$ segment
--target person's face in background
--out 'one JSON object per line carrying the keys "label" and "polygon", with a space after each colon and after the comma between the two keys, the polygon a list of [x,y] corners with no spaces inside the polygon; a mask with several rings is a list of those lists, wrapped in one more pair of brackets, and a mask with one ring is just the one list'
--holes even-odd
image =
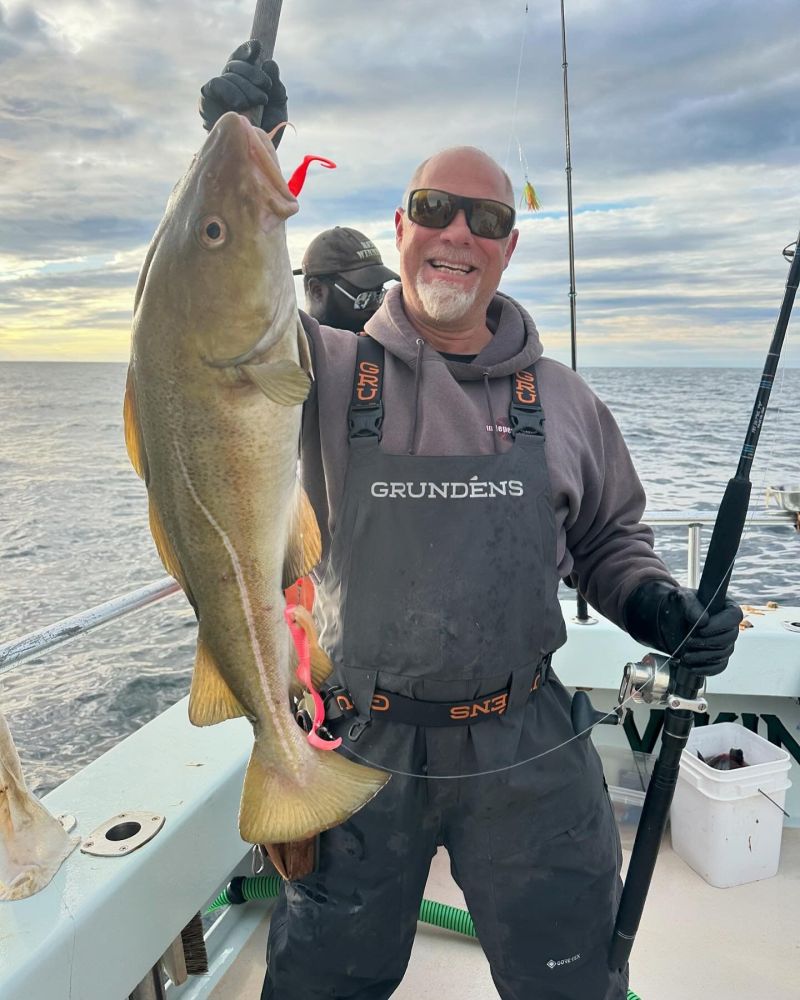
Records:
{"label": "person's face in background", "polygon": [[345,277],[338,275],[309,277],[306,292],[306,311],[321,324],[358,333],[362,331],[367,320],[371,318],[380,306],[385,292],[383,284],[367,290],[362,289],[348,282]]}

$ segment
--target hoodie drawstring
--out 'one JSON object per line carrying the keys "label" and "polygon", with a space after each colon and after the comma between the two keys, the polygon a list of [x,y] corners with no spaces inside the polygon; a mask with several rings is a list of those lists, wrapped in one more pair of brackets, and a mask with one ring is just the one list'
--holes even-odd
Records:
{"label": "hoodie drawstring", "polygon": [[421,338],[416,338],[417,349],[417,353],[415,369],[414,392],[414,417],[409,439],[408,455],[413,455],[415,452],[415,441],[419,417],[420,397],[419,391],[421,379],[421,365],[424,342]]}
{"label": "hoodie drawstring", "polygon": [[491,395],[489,384],[489,371],[483,371],[483,379],[487,403],[487,407],[489,418],[489,425],[492,429],[492,433],[493,449],[495,454],[499,453],[498,438],[498,429],[493,415],[493,411]]}

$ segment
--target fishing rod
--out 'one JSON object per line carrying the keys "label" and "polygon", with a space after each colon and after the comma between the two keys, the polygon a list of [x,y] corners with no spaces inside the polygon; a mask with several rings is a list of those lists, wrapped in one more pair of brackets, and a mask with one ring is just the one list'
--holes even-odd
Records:
{"label": "fishing rod", "polygon": [[[639,664],[628,664],[619,697],[620,703],[646,689],[645,701],[666,704],[661,746],[644,802],[609,951],[609,967],[613,970],[622,970],[628,961],[644,907],[677,780],[681,755],[691,731],[694,711],[707,712],[707,704],[700,694],[706,680],[682,665],[679,656],[670,658],[651,653]],[[800,277],[800,237],[798,233],[781,308],[767,356],[735,476],[728,483],[717,514],[698,590],[698,598],[712,615],[724,607],[728,585],[746,520],[752,484],[749,478]]]}
{"label": "fishing rod", "polygon": [[[261,60],[267,60],[273,57],[278,27],[282,6],[282,0],[257,0],[250,38],[261,42]],[[254,126],[260,124],[264,109],[261,104],[244,113]]]}
{"label": "fishing rod", "polygon": [[[571,346],[571,366],[573,371],[577,372],[577,336],[575,268],[573,215],[571,150],[569,115],[568,76],[568,67],[564,0],[560,1],[561,16],[562,62],[565,135],[565,166],[567,190],[568,223],[569,273],[570,278],[569,291]],[[584,625],[597,623],[597,619],[590,616],[588,612],[588,604],[584,596],[576,589],[576,614],[572,622]]]}
{"label": "fishing rod", "polygon": [[257,0],[256,8],[250,38],[262,42],[262,54],[265,59],[271,59],[273,56],[278,27],[282,6],[282,0]]}
{"label": "fishing rod", "polygon": [[567,50],[564,0],[561,0],[560,7],[561,15],[563,89],[564,103],[566,172],[568,216],[569,267],[570,279],[569,295],[570,307],[571,351],[571,364],[573,371],[577,371],[576,293],[575,280],[572,186],[571,146],[570,141]]}

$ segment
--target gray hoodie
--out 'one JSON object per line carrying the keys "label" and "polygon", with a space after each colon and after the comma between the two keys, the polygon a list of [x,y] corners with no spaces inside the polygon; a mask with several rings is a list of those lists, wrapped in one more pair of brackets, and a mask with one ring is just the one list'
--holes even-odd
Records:
{"label": "gray hoodie", "polygon": [[[366,332],[385,347],[383,451],[394,454],[443,455],[476,455],[508,450],[513,444],[508,429],[512,374],[536,362],[537,382],[545,416],[546,454],[557,532],[556,560],[560,578],[572,576],[591,605],[615,623],[622,625],[622,608],[629,593],[645,579],[674,580],[653,550],[653,532],[640,522],[646,497],[617,424],[604,404],[572,369],[542,356],[542,347],[533,319],[512,299],[498,292],[490,306],[486,319],[495,336],[471,363],[448,361],[419,337],[404,312],[401,286],[388,290],[382,308],[366,323]],[[325,552],[336,526],[343,495],[348,458],[348,411],[352,390],[357,338],[350,332],[323,327],[301,312],[302,321],[311,341],[316,380],[304,410],[302,459],[304,485],[318,516]]]}

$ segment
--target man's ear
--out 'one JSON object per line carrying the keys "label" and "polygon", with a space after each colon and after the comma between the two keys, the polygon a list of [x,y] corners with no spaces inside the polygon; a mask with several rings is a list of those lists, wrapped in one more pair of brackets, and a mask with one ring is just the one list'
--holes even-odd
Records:
{"label": "man's ear", "polygon": [[325,285],[315,277],[310,277],[308,280],[307,292],[310,299],[315,302],[319,302],[323,301],[325,292]]}
{"label": "man's ear", "polygon": [[505,270],[508,265],[516,247],[519,235],[519,230],[514,229],[510,235],[509,240],[504,253],[504,262],[503,269]]}
{"label": "man's ear", "polygon": [[403,233],[404,217],[405,213],[402,209],[398,208],[395,213],[396,246],[398,250],[400,249]]}

